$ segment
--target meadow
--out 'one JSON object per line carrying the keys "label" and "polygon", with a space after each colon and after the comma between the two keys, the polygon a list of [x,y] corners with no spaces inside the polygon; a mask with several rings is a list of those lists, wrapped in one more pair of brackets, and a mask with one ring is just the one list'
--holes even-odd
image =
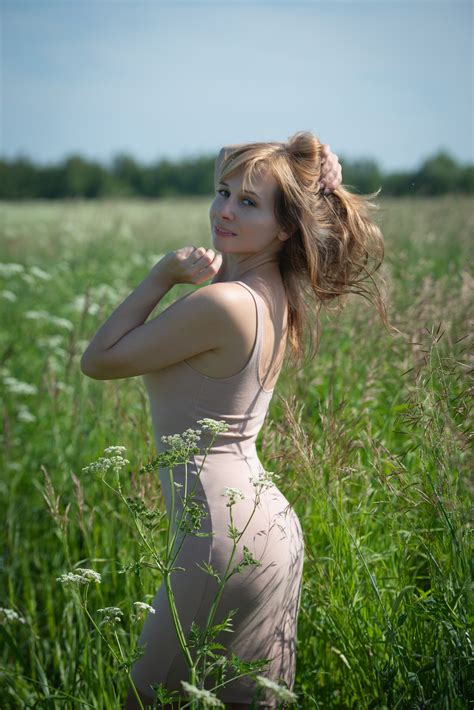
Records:
{"label": "meadow", "polygon": [[[386,332],[375,309],[363,299],[350,296],[343,310],[323,309],[321,341],[316,359],[298,369],[283,369],[258,441],[259,456],[265,468],[280,475],[278,485],[297,512],[305,535],[305,565],[297,644],[296,707],[324,709],[468,708],[474,697],[472,674],[472,549],[469,538],[473,488],[472,425],[470,395],[474,217],[469,197],[380,198],[376,219],[385,235],[384,277],[387,283],[389,320],[404,334],[396,337]],[[0,202],[0,384],[2,403],[2,461],[0,477],[0,513],[4,523],[0,564],[1,708],[120,708],[128,685],[123,663],[132,654],[143,616],[135,612],[134,601],[150,603],[161,580],[154,570],[137,567],[138,539],[127,509],[97,476],[81,471],[111,446],[124,446],[130,464],[120,472],[124,496],[139,496],[149,508],[165,509],[156,475],[138,471],[156,455],[148,403],[141,378],[95,382],[80,372],[80,356],[100,324],[143,278],[164,252],[188,244],[211,246],[207,198],[172,198],[156,201]],[[103,580],[82,590],[70,589],[57,580],[76,567],[96,570]],[[100,626],[98,609],[111,606],[123,611],[116,623]],[[155,314],[192,288],[179,284],[158,304]],[[112,655],[104,636],[118,652]]]}

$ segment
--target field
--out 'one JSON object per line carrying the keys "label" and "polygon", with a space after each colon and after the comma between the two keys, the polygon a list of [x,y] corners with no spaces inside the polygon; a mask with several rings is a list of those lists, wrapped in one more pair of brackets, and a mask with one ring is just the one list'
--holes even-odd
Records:
{"label": "field", "polygon": [[[389,318],[404,336],[388,335],[375,310],[361,298],[351,297],[342,312],[323,311],[321,342],[317,358],[297,371],[283,370],[257,444],[264,467],[280,476],[278,485],[298,513],[305,536],[304,583],[298,627],[296,707],[306,709],[467,708],[474,695],[472,665],[472,549],[469,542],[473,460],[470,399],[473,235],[472,205],[467,197],[391,200],[380,197],[376,218],[385,236],[384,276],[388,286]],[[3,525],[0,609],[2,708],[120,708],[129,683],[120,662],[131,656],[142,621],[133,612],[133,601],[150,602],[161,579],[153,569],[137,571],[138,541],[133,521],[123,503],[99,478],[81,469],[102,456],[106,446],[124,446],[130,465],[120,473],[124,496],[141,496],[149,507],[165,505],[153,474],[138,473],[156,454],[146,393],[140,378],[96,382],[80,373],[80,356],[98,327],[167,250],[188,244],[211,246],[206,198],[126,202],[0,203],[0,331],[2,418],[1,517]],[[56,579],[78,566],[98,571],[103,581],[77,589],[66,587]],[[98,608],[113,607],[123,610],[120,622],[100,626]],[[159,305],[156,313],[192,287],[179,285]]]}

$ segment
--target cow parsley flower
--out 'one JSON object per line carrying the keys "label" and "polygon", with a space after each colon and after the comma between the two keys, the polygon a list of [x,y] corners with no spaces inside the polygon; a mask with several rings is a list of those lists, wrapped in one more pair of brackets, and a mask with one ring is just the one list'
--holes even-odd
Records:
{"label": "cow parsley flower", "polygon": [[136,606],[138,610],[149,611],[149,612],[154,614],[156,613],[156,609],[152,606],[144,602],[139,601],[135,601],[137,602],[134,602],[134,606]]}
{"label": "cow parsley flower", "polygon": [[180,434],[165,435],[161,437],[161,441],[169,445],[174,450],[178,450],[195,445],[200,438],[201,430],[189,428]]}
{"label": "cow parsley flower", "polygon": [[105,449],[103,453],[110,454],[116,454],[118,455],[113,455],[108,458],[102,457],[81,469],[85,473],[105,473],[111,469],[120,469],[131,462],[119,454],[123,453],[126,449],[126,447],[120,446],[110,446]]}
{"label": "cow parsley flower", "polygon": [[256,488],[260,491],[273,487],[275,479],[279,479],[281,477],[273,472],[267,471],[262,470],[253,475],[249,477],[249,480],[255,488]]}
{"label": "cow parsley flower", "polygon": [[225,507],[229,507],[235,504],[237,498],[241,499],[245,499],[245,496],[241,490],[237,488],[233,487],[226,487],[224,492],[221,496],[227,496],[228,500]]}
{"label": "cow parsley flower", "polygon": [[2,289],[4,290],[0,291],[0,296],[6,300],[10,302],[16,302],[17,298],[16,294],[8,289]]}
{"label": "cow parsley flower", "polygon": [[99,583],[101,583],[101,575],[93,570],[85,568],[77,568],[75,572],[71,572],[63,574],[55,579],[66,586],[75,585],[81,585],[88,584],[92,581]]}
{"label": "cow parsley flower", "polygon": [[184,690],[192,697],[200,701],[201,707],[207,708],[210,707],[225,708],[224,704],[213,694],[209,691],[204,689],[200,689],[193,685],[181,680]]}
{"label": "cow parsley flower", "polygon": [[287,688],[278,684],[270,679],[259,675],[257,675],[256,678],[257,684],[261,686],[269,689],[280,699],[287,702],[296,702],[298,696]]}
{"label": "cow parsley flower", "polygon": [[36,386],[19,380],[12,376],[3,376],[3,382],[7,389],[13,394],[36,394],[38,390]]}
{"label": "cow parsley flower", "polygon": [[63,328],[69,331],[73,331],[74,327],[72,322],[68,319],[61,317],[50,315],[49,318],[51,322],[52,323],[57,326],[61,328]]}
{"label": "cow parsley flower", "polygon": [[25,268],[22,264],[12,263],[0,263],[0,276],[5,276],[7,277],[24,272]]}
{"label": "cow parsley flower", "polygon": [[100,309],[100,307],[97,303],[93,302],[88,302],[86,296],[82,294],[78,294],[68,305],[73,311],[81,313],[86,312],[92,315],[97,314]]}
{"label": "cow parsley flower", "polygon": [[50,315],[48,312],[41,310],[29,310],[24,313],[24,318],[31,320],[35,320],[39,321],[43,320],[47,321],[50,319]]}
{"label": "cow parsley flower", "polygon": [[34,265],[30,267],[29,272],[32,275],[41,280],[49,281],[52,278],[50,274],[38,267]]}
{"label": "cow parsley flower", "polygon": [[17,415],[18,420],[23,422],[28,423],[36,421],[36,418],[25,405],[20,405],[18,410]]}
{"label": "cow parsley flower", "polygon": [[2,622],[17,622],[25,624],[26,623],[26,619],[20,615],[13,609],[0,607],[0,618]]}
{"label": "cow parsley flower", "polygon": [[126,447],[122,446],[109,446],[111,447],[107,447],[104,451],[105,454],[110,455],[120,455],[126,451]]}
{"label": "cow parsley flower", "polygon": [[217,434],[228,430],[228,423],[223,420],[217,420],[210,418],[205,418],[197,421],[197,423],[201,425],[203,429],[212,433]]}
{"label": "cow parsley flower", "polygon": [[100,608],[97,611],[104,614],[104,617],[99,625],[107,624],[108,623],[113,624],[121,622],[123,616],[123,612],[120,608],[111,606],[113,607]]}

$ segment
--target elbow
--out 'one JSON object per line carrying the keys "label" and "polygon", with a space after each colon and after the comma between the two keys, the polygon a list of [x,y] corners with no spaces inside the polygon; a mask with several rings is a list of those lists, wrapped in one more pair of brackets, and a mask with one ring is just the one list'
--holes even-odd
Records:
{"label": "elbow", "polygon": [[88,377],[93,379],[100,380],[101,378],[97,366],[98,365],[94,366],[90,359],[86,357],[86,354],[83,354],[80,363],[80,368],[82,373]]}
{"label": "elbow", "polygon": [[119,372],[115,363],[109,359],[107,361],[106,354],[102,357],[93,357],[84,353],[81,359],[80,364],[81,372],[92,379],[99,380],[107,380],[116,379],[122,376]]}

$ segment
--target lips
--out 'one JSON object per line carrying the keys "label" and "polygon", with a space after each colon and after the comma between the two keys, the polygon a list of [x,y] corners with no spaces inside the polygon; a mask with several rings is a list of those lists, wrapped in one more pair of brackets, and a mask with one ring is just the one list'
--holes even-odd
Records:
{"label": "lips", "polygon": [[226,230],[218,225],[215,225],[214,230],[215,228],[216,233],[221,234],[225,236],[236,236],[235,233],[230,232],[227,230]]}

